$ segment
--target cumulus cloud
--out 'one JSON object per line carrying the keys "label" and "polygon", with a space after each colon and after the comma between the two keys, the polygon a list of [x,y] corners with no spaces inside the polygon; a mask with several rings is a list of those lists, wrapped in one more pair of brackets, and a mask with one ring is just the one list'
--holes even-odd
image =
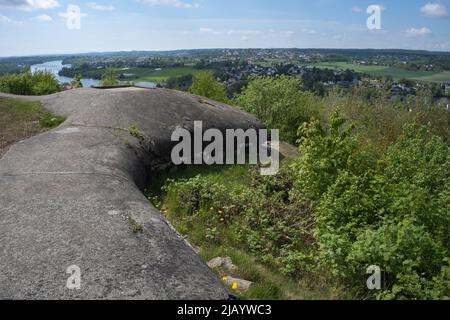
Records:
{"label": "cumulus cloud", "polygon": [[196,3],[193,3],[187,2],[180,0],[138,0],[139,2],[152,6],[164,6],[180,8],[198,8],[200,4]]}
{"label": "cumulus cloud", "polygon": [[429,28],[425,27],[423,27],[418,29],[416,28],[411,28],[405,31],[406,35],[409,37],[419,37],[428,35],[432,33],[432,32]]}
{"label": "cumulus cloud", "polygon": [[58,1],[54,0],[0,0],[0,7],[15,8],[22,9],[20,10],[50,9],[57,7],[60,5]]}
{"label": "cumulus cloud", "polygon": [[437,3],[428,3],[421,8],[421,13],[426,16],[431,17],[438,17],[440,18],[449,16],[446,8],[444,5]]}
{"label": "cumulus cloud", "polygon": [[85,5],[92,9],[102,11],[111,11],[115,9],[116,8],[112,5],[104,5],[98,4],[95,2],[89,2]]}

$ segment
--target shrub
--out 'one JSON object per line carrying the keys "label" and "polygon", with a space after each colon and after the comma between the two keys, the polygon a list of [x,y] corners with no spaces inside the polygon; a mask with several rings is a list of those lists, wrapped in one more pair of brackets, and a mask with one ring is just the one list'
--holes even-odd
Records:
{"label": "shrub", "polygon": [[200,72],[193,76],[193,82],[191,87],[189,91],[194,94],[208,98],[216,101],[225,103],[229,104],[232,102],[228,99],[226,91],[226,87],[220,83],[214,78],[214,74],[211,72]]}
{"label": "shrub", "polygon": [[[310,206],[305,200],[290,201],[288,191],[292,183],[292,175],[289,167],[285,167],[276,178],[266,177],[261,177],[256,169],[247,169],[247,173],[243,179],[240,169],[234,167],[227,170],[223,177],[215,174],[177,181],[169,181],[164,188],[167,192],[166,201],[172,212],[176,212],[183,224],[178,226],[182,230],[190,230],[190,235],[194,226],[201,226],[200,234],[195,236],[196,244],[199,245],[214,242],[232,242],[237,246],[242,247],[257,256],[259,260],[275,266],[283,273],[295,277],[299,276],[302,271],[309,270],[305,262],[311,262],[307,245],[312,243],[311,235],[312,223]],[[300,249],[306,250],[300,254]]]}
{"label": "shrub", "polygon": [[321,110],[320,100],[311,93],[301,91],[302,87],[301,83],[296,77],[282,76],[277,77],[257,77],[251,78],[247,88],[237,98],[237,103],[239,107],[248,112],[255,114],[269,129],[279,129],[281,132],[281,140],[291,143],[295,143],[297,136],[297,129],[302,123],[307,122],[314,116],[319,117]]}
{"label": "shrub", "polygon": [[45,95],[55,93],[60,91],[60,86],[58,82],[52,73],[45,71],[37,71],[33,73],[30,71],[25,72],[25,73],[17,75],[9,75],[0,77],[0,91],[13,94],[22,95]]}
{"label": "shrub", "polygon": [[101,84],[101,86],[115,86],[119,84],[119,82],[116,74],[113,68],[108,68],[105,72],[102,77]]}
{"label": "shrub", "polygon": [[72,82],[71,83],[72,87],[75,88],[82,88],[83,86],[82,81],[81,83],[82,78],[81,74],[76,74]]}
{"label": "shrub", "polygon": [[433,279],[439,276],[444,258],[449,257],[450,217],[449,204],[450,159],[448,146],[439,138],[429,134],[429,128],[406,125],[402,134],[380,159],[373,153],[368,152],[350,132],[351,126],[346,126],[342,118],[334,114],[331,120],[331,129],[325,130],[316,122],[302,127],[301,149],[305,156],[294,166],[298,171],[295,189],[297,193],[303,193],[315,201],[315,227],[314,234],[317,241],[321,263],[355,290],[365,289],[364,272],[369,265],[379,265],[389,278],[388,286],[378,297],[387,298],[392,297],[413,299],[434,298],[425,292],[425,287],[432,287]]}

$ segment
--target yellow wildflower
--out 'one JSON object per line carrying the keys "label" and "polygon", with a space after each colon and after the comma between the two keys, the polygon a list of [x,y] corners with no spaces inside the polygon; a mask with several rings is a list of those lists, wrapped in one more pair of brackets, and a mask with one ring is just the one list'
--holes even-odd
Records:
{"label": "yellow wildflower", "polygon": [[238,288],[238,283],[234,282],[232,285],[232,289],[235,290],[239,289]]}

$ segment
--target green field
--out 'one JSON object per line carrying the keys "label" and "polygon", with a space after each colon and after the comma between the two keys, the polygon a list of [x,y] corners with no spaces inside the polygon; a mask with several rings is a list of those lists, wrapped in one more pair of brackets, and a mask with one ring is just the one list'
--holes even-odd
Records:
{"label": "green field", "polygon": [[322,63],[314,64],[313,66],[320,68],[338,69],[341,70],[349,69],[361,73],[366,73],[372,76],[379,77],[379,76],[383,77],[390,76],[397,80],[402,79],[407,79],[419,81],[432,82],[450,82],[450,71],[437,72],[417,71],[410,71],[398,68],[385,66],[361,65],[354,64],[342,62],[335,62],[333,63]]}
{"label": "green field", "polygon": [[192,74],[193,75],[204,70],[199,70],[192,67],[176,67],[172,68],[163,68],[162,70],[158,70],[142,68],[135,68],[123,71],[125,73],[135,74],[138,78],[132,81],[138,82],[142,81],[143,82],[163,82],[168,80],[169,78],[183,76]]}

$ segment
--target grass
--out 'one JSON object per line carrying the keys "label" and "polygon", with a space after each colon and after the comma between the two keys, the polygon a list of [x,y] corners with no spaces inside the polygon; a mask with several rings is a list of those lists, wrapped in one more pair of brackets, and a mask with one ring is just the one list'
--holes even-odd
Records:
{"label": "grass", "polygon": [[385,66],[363,65],[341,62],[335,62],[333,63],[319,63],[311,65],[320,68],[326,68],[340,70],[350,69],[356,72],[362,73],[366,73],[372,76],[377,77],[381,77],[392,76],[395,80],[406,79],[428,82],[450,82],[450,72],[446,71],[441,72],[419,71],[411,71],[393,67]]}
{"label": "grass", "polygon": [[[261,262],[256,256],[240,245],[232,228],[226,224],[212,228],[206,226],[211,218],[212,211],[201,214],[180,214],[176,209],[179,205],[163,192],[162,188],[169,179],[176,181],[193,178],[199,175],[208,177],[208,181],[220,183],[226,187],[234,187],[238,185],[247,186],[248,184],[250,171],[248,166],[191,166],[187,167],[181,167],[175,171],[168,171],[155,175],[145,194],[152,203],[172,224],[180,233],[187,237],[190,243],[199,248],[202,259],[206,262],[216,257],[222,257],[229,256],[237,267],[237,271],[233,274],[226,274],[219,270],[214,270],[219,278],[226,276],[232,276],[254,282],[247,292],[234,291],[235,295],[244,300],[270,300],[287,299],[298,300],[321,299],[337,299],[340,295],[328,286],[326,280],[316,277],[312,279],[304,277],[300,280],[295,280],[283,275],[272,266]],[[220,234],[220,241],[216,241],[209,233]]]}
{"label": "grass", "polygon": [[[306,300],[335,299],[339,297],[338,292],[334,292],[326,286],[326,281],[322,279],[311,279],[305,278],[300,281],[296,281],[288,277],[282,275],[270,267],[262,264],[253,256],[245,250],[228,245],[212,245],[200,247],[200,255],[204,261],[208,261],[216,257],[222,257],[229,256],[237,267],[237,271],[233,276],[254,282],[249,290],[243,293],[235,292],[238,297],[243,300]],[[219,278],[231,275],[215,270]]]}
{"label": "grass", "polygon": [[56,127],[66,120],[65,118],[54,115],[47,110],[43,108],[39,102],[18,101],[18,100],[0,98],[0,157],[4,154],[9,146],[21,140],[25,139],[49,129]]}

